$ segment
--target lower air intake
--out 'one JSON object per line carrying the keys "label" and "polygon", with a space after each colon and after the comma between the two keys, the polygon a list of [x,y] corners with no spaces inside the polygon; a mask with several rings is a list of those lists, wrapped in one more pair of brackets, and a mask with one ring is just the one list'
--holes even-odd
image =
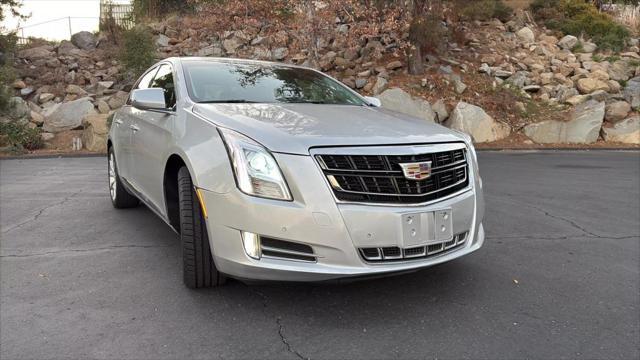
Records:
{"label": "lower air intake", "polygon": [[422,246],[402,249],[398,247],[386,247],[378,248],[374,247],[360,248],[359,252],[363,259],[368,262],[389,262],[401,260],[416,260],[428,258],[433,256],[440,255],[454,251],[463,247],[469,232],[465,232],[454,236],[451,240],[444,242]]}

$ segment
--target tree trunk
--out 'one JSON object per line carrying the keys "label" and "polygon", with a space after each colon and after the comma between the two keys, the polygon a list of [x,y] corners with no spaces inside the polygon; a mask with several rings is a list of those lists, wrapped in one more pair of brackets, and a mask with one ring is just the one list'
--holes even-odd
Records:
{"label": "tree trunk", "polygon": [[412,44],[408,50],[407,58],[408,60],[408,72],[413,75],[422,74],[424,71],[424,67],[422,53],[420,47]]}
{"label": "tree trunk", "polygon": [[319,20],[316,15],[315,2],[312,0],[305,1],[307,24],[307,29],[308,33],[307,35],[309,44],[307,48],[308,52],[308,62],[311,67],[318,68],[318,29],[317,29]]}

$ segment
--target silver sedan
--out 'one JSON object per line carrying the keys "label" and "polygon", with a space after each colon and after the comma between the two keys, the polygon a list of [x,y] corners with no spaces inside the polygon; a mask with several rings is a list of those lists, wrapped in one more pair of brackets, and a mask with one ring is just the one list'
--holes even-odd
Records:
{"label": "silver sedan", "polygon": [[188,287],[197,288],[222,285],[227,277],[256,280],[313,281],[376,276],[413,271],[460,257],[481,248],[484,240],[482,183],[471,139],[466,135],[426,121],[381,108],[379,99],[361,96],[334,79],[312,69],[269,62],[208,58],[169,58],[154,65],[136,82],[126,105],[114,114],[108,142],[109,184],[113,206],[123,209],[144,203],[180,235],[184,266],[184,282]]}

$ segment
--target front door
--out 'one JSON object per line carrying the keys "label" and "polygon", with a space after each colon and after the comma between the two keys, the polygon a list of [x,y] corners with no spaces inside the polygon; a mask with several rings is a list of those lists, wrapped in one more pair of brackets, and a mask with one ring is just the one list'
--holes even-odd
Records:
{"label": "front door", "polygon": [[[174,113],[163,113],[151,111],[137,110],[132,119],[133,131],[133,152],[132,171],[137,182],[138,191],[159,211],[165,216],[163,189],[164,161],[167,157],[168,146],[171,142],[172,129],[175,117]],[[168,109],[174,109],[176,100],[172,70],[171,66],[167,64],[161,64],[149,86],[151,88],[163,88],[165,95],[165,100]]]}

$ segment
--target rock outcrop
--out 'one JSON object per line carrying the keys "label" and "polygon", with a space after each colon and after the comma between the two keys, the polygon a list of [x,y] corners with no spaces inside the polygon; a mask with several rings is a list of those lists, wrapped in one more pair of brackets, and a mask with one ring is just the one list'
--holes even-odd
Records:
{"label": "rock outcrop", "polygon": [[577,106],[572,115],[572,119],[568,122],[563,121],[549,120],[528,125],[524,129],[524,133],[536,143],[573,143],[586,144],[593,143],[597,140],[603,123],[605,112],[605,103],[591,100]]}
{"label": "rock outcrop", "polygon": [[43,130],[47,132],[55,133],[67,130],[75,129],[81,127],[83,119],[88,115],[95,113],[94,106],[88,97],[70,101],[70,102],[54,104],[44,112],[44,119]]}
{"label": "rock outcrop", "polygon": [[107,139],[109,130],[107,124],[108,115],[102,114],[97,115],[93,114],[85,117],[83,120],[84,129],[82,135],[82,141],[86,149],[90,151],[103,153],[107,151]]}
{"label": "rock outcrop", "polygon": [[621,121],[610,127],[603,127],[602,132],[603,138],[607,141],[631,144],[640,144],[640,116],[634,116]]}
{"label": "rock outcrop", "polygon": [[511,130],[509,126],[503,123],[496,121],[481,108],[477,106],[463,102],[459,102],[450,116],[446,124],[450,128],[462,131],[470,135],[474,141],[479,143],[496,141],[504,138],[509,135]]}
{"label": "rock outcrop", "polygon": [[419,98],[413,98],[410,94],[399,88],[391,88],[381,93],[378,97],[382,103],[382,107],[395,111],[423,119],[430,122],[434,122],[436,116],[430,104],[426,100]]}

